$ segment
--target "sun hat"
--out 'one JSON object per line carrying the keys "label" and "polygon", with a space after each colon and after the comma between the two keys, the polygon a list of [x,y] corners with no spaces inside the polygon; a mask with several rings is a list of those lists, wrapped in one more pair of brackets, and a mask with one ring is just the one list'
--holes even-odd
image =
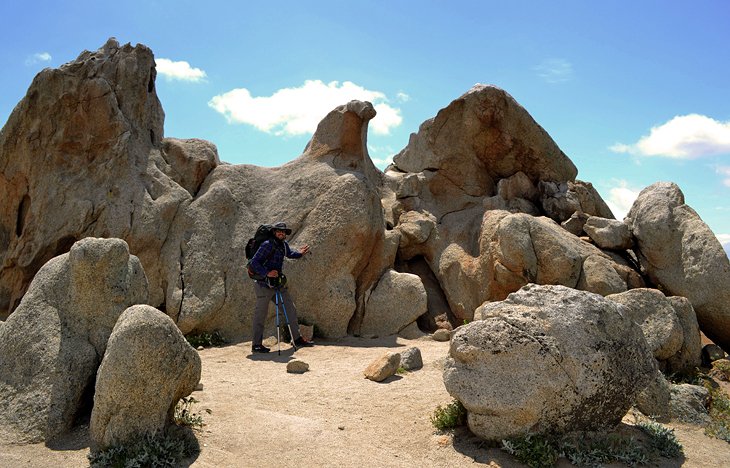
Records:
{"label": "sun hat", "polygon": [[282,222],[276,222],[276,223],[272,225],[272,231],[274,231],[279,230],[284,232],[288,235],[290,235],[292,231],[292,230],[287,228],[286,223]]}

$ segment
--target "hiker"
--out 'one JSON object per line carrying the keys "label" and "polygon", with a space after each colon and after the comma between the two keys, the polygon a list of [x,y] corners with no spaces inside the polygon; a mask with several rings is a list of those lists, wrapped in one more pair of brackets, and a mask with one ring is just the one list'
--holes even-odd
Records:
{"label": "hiker", "polygon": [[262,243],[249,262],[249,266],[258,277],[263,278],[255,281],[254,285],[256,296],[256,302],[253,323],[253,332],[252,353],[266,353],[271,350],[262,344],[265,319],[268,313],[269,302],[274,302],[277,289],[281,292],[280,296],[291,326],[292,339],[296,347],[314,346],[311,341],[307,341],[300,335],[296,309],[286,287],[286,278],[282,272],[284,257],[296,259],[301,257],[309,252],[309,245],[303,245],[300,250],[292,250],[285,239],[292,232],[284,222],[277,222],[271,226],[272,237]]}

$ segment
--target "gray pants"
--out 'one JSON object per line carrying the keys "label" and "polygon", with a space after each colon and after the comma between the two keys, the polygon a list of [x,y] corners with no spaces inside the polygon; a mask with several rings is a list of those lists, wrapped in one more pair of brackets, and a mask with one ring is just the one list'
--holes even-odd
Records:
{"label": "gray pants", "polygon": [[[262,286],[255,282],[254,285],[256,296],[256,302],[253,323],[253,340],[252,345],[256,346],[262,344],[265,321],[268,313],[269,302],[276,303],[276,292],[277,290]],[[295,340],[300,337],[296,308],[290,296],[286,287],[280,289],[281,295],[279,300],[283,299],[283,304],[279,303],[279,314],[280,324],[285,324],[284,307],[291,327],[292,337]]]}

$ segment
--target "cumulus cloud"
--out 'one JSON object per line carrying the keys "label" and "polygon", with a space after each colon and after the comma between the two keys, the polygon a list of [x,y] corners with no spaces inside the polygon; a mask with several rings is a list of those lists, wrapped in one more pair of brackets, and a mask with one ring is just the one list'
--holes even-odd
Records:
{"label": "cumulus cloud", "polygon": [[540,78],[549,83],[560,83],[569,81],[573,79],[574,75],[573,67],[571,63],[564,59],[547,59],[535,67],[534,68]]}
{"label": "cumulus cloud", "polygon": [[722,122],[703,115],[694,114],[676,116],[664,124],[651,128],[649,134],[642,137],[635,144],[628,144],[618,143],[610,147],[610,151],[646,156],[659,156],[680,159],[692,159],[710,155],[725,154],[730,154],[730,122]]}
{"label": "cumulus cloud", "polygon": [[606,202],[616,218],[620,220],[624,218],[632,206],[639,194],[640,190],[629,186],[628,182],[624,180],[616,180],[616,185],[609,190],[609,195]]}
{"label": "cumulus cloud", "polygon": [[49,62],[52,60],[52,56],[47,52],[40,52],[27,57],[25,63],[28,66],[33,65],[38,63]]}
{"label": "cumulus cloud", "polygon": [[307,80],[301,87],[285,88],[276,91],[270,96],[252,96],[247,88],[238,88],[212,98],[209,102],[209,106],[225,116],[229,123],[241,123],[251,125],[262,131],[279,135],[298,135],[314,133],[319,122],[334,108],[355,99],[373,103],[377,115],[369,124],[375,134],[389,135],[391,129],[400,125],[402,121],[400,109],[389,105],[385,93],[366,89],[350,81],[325,83],[320,80]]}
{"label": "cumulus cloud", "polygon": [[206,72],[201,69],[192,67],[187,61],[174,61],[164,58],[155,59],[157,72],[161,75],[168,81],[179,80],[179,81],[198,82],[204,81],[206,77]]}

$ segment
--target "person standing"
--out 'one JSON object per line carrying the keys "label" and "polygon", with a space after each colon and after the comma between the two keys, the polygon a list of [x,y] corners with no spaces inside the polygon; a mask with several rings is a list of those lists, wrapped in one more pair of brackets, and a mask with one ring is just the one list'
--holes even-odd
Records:
{"label": "person standing", "polygon": [[270,349],[262,345],[265,319],[268,313],[269,302],[275,302],[276,291],[279,290],[291,327],[292,339],[297,347],[313,346],[313,342],[306,340],[300,335],[296,308],[287,289],[286,280],[282,270],[284,258],[298,259],[307,254],[311,249],[306,244],[298,250],[292,250],[286,240],[286,236],[292,232],[283,221],[273,224],[271,230],[273,234],[272,238],[263,242],[251,259],[249,264],[255,273],[266,279],[254,281],[256,297],[256,302],[253,320],[253,330],[252,353],[268,353]]}

